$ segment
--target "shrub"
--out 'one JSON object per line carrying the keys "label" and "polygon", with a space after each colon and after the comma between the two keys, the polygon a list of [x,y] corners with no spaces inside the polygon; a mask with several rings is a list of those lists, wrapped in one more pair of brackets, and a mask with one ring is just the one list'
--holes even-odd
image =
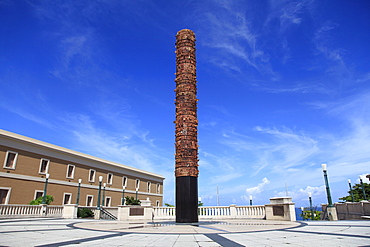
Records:
{"label": "shrub", "polygon": [[134,197],[127,197],[129,196],[125,197],[125,204],[128,205],[141,205],[141,201],[137,199],[134,199]]}
{"label": "shrub", "polygon": [[[40,205],[42,203],[43,197],[42,195],[41,197],[40,197],[36,199],[31,201],[30,204],[31,205]],[[54,200],[53,196],[49,195],[46,195],[46,202],[44,202],[48,205],[50,205],[53,200]]]}
{"label": "shrub", "polygon": [[[312,219],[311,214],[311,210],[306,208],[306,210],[302,211],[301,215],[300,216],[305,220],[309,220],[309,219],[311,220]],[[321,213],[322,213],[321,211],[317,211],[315,208],[313,211],[314,216],[314,220],[321,220]]]}
{"label": "shrub", "polygon": [[81,218],[94,217],[94,214],[91,209],[87,208],[78,208],[77,215],[77,217]]}

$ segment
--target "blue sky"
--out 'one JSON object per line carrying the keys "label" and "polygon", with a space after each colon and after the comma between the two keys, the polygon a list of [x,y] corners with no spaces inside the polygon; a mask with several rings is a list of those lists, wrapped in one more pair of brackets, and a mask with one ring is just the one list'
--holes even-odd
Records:
{"label": "blue sky", "polygon": [[194,30],[197,38],[197,58],[199,138],[199,193],[205,205],[217,205],[216,190],[218,185],[220,205],[247,205],[251,194],[255,204],[267,204],[270,197],[290,195],[297,206],[308,206],[307,192],[313,192],[314,205],[327,202],[321,167],[326,162],[334,201],[345,195],[348,189],[347,178],[358,183],[358,176],[370,173],[370,1],[359,0],[245,1],[165,1],[129,0],[93,1],[25,1],[0,0],[0,128],[74,150],[160,174],[166,177],[164,189],[166,203],[174,204],[174,142],[175,36],[177,31],[186,28]]}

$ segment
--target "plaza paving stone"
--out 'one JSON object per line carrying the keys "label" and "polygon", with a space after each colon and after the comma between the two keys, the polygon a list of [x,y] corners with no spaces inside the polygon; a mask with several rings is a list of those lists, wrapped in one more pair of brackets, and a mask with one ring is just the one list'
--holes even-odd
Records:
{"label": "plaza paving stone", "polygon": [[0,219],[0,246],[117,246],[164,246],[181,247],[202,246],[206,247],[215,246],[323,246],[370,246],[370,221],[366,220],[360,221],[300,221],[294,222],[249,220],[203,221],[196,225],[175,224],[174,222],[152,222],[148,223],[136,222],[126,222],[79,219],[64,219],[35,218],[31,219]]}

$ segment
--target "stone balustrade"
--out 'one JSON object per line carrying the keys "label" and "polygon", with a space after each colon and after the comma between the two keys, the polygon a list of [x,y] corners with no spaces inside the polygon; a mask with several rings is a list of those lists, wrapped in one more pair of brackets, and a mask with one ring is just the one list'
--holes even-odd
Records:
{"label": "stone balustrade", "polygon": [[34,217],[45,217],[43,216],[52,217],[62,217],[63,211],[63,206],[59,206],[37,205],[0,205],[0,218],[13,218]]}
{"label": "stone balustrade", "polygon": [[174,220],[175,218],[175,207],[153,207],[153,211],[154,217],[155,220],[159,219],[164,220]]}
{"label": "stone balustrade", "polygon": [[[289,221],[295,221],[295,213],[294,204],[289,197],[284,197],[280,198],[270,198],[271,203],[266,205],[246,206],[239,206],[235,205],[225,206],[198,207],[199,220],[246,219],[288,220]],[[49,205],[0,205],[0,218],[38,217],[52,217],[73,218],[77,218],[77,210],[79,206],[72,204],[70,205],[59,206]],[[176,216],[176,207],[152,207],[149,202],[148,205],[142,206],[124,206],[120,205],[117,207],[104,207],[105,210],[109,212],[120,220],[143,220],[147,221],[158,220],[175,220]],[[100,211],[95,208],[97,207],[82,207],[91,209],[95,215],[95,218],[100,219]]]}
{"label": "stone balustrade", "polygon": [[[241,206],[231,205],[229,206],[221,206],[203,207],[199,207],[198,210],[199,220],[213,219],[265,219],[265,206]],[[153,210],[154,220],[175,220],[175,207],[154,207]]]}

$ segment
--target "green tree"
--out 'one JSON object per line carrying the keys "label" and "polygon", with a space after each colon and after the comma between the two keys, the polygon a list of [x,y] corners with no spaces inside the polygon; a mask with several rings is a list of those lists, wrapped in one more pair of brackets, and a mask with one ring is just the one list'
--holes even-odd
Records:
{"label": "green tree", "polygon": [[168,203],[165,203],[165,206],[168,207],[173,207],[175,206]]}
{"label": "green tree", "polygon": [[[311,211],[310,208],[305,208],[302,212],[300,216],[305,220],[310,220],[312,219],[311,215]],[[313,210],[314,220],[321,220],[321,214],[322,212],[317,210],[317,207],[313,207]]]}
{"label": "green tree", "polygon": [[[354,197],[354,201],[357,202],[364,200],[364,198],[361,184],[356,184],[352,186],[352,192]],[[369,200],[370,198],[370,184],[364,183],[364,186],[367,200]],[[348,191],[348,195],[340,198],[338,199],[341,200],[344,202],[352,202],[352,198],[350,192],[351,191]]]}
{"label": "green tree", "polygon": [[126,196],[125,199],[126,206],[127,205],[141,205],[141,201],[137,199],[133,199],[135,198],[133,197]]}
{"label": "green tree", "polygon": [[[43,197],[42,195],[41,197],[40,197],[36,199],[31,201],[30,204],[31,205],[40,205],[42,203]],[[46,204],[48,205],[52,204],[50,203],[53,202],[54,199],[53,196],[49,195],[46,195]]]}

